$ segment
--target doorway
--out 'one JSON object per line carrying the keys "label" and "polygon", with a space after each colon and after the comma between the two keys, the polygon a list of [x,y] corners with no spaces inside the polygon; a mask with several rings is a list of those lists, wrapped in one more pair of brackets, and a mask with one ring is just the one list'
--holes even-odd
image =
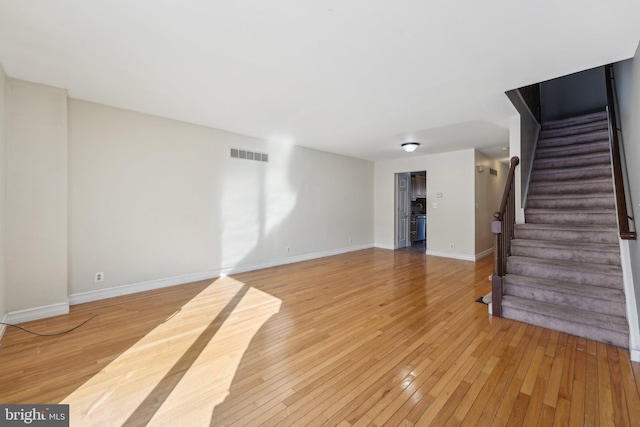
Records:
{"label": "doorway", "polygon": [[427,240],[427,231],[426,198],[427,192],[426,171],[395,173],[395,248],[425,252]]}

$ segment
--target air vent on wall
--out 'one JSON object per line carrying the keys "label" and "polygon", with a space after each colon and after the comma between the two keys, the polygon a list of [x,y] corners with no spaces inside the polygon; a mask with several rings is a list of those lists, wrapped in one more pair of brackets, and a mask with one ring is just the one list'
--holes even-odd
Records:
{"label": "air vent on wall", "polygon": [[497,176],[498,172],[497,174],[497,170],[490,168],[489,171],[491,175],[493,175]]}
{"label": "air vent on wall", "polygon": [[234,158],[242,159],[265,162],[268,162],[268,154],[264,153],[254,152],[250,151],[231,148],[230,151],[230,157]]}

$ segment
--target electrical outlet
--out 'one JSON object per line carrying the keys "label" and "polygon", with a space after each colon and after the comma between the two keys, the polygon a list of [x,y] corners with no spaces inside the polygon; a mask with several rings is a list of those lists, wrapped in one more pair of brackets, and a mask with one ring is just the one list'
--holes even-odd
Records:
{"label": "electrical outlet", "polygon": [[285,250],[288,254],[290,251],[290,247],[286,247]]}
{"label": "electrical outlet", "polygon": [[350,244],[351,242],[352,244],[353,240],[350,236],[348,240]]}
{"label": "electrical outlet", "polygon": [[451,242],[449,246],[451,250],[452,249],[454,248],[454,244],[452,243]]}
{"label": "electrical outlet", "polygon": [[94,282],[96,283],[105,281],[104,280],[104,273],[102,272],[96,272],[95,275]]}

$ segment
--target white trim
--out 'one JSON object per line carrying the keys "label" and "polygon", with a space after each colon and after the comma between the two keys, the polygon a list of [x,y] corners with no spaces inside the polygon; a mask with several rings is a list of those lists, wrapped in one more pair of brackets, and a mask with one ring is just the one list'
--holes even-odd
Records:
{"label": "white trim", "polygon": [[629,328],[629,350],[632,362],[640,362],[640,325],[636,300],[631,263],[631,259],[629,245],[629,240],[619,239],[620,245],[621,264],[623,275],[623,282],[626,304],[626,311]]}
{"label": "white trim", "polygon": [[61,315],[69,314],[69,302],[63,302],[44,306],[19,310],[7,313],[6,318],[6,323],[16,324]]}
{"label": "white trim", "polygon": [[[0,324],[0,340],[1,340],[7,327],[6,325],[2,324]],[[2,322],[5,323],[9,323],[8,320],[8,316],[9,315],[5,314],[2,319]]]}
{"label": "white trim", "polygon": [[172,277],[153,280],[91,291],[77,293],[69,295],[69,300],[71,305],[79,304],[111,298],[141,292],[163,288],[187,283],[219,277],[221,271],[211,271],[207,272],[202,272]]}
{"label": "white trim", "polygon": [[477,261],[481,259],[489,256],[493,254],[494,249],[492,248],[485,250],[480,252],[475,255],[475,261]]}
{"label": "white trim", "polygon": [[427,249],[426,254],[427,255],[456,259],[475,262],[476,260],[475,255],[462,254],[462,253],[447,252],[435,251]]}
{"label": "white trim", "polygon": [[146,291],[158,289],[203,280],[213,279],[225,275],[236,274],[266,268],[335,255],[366,249],[372,248],[373,244],[360,245],[291,257],[278,259],[267,263],[226,267],[214,270],[136,283],[92,291],[77,293],[69,295],[70,304],[73,305],[121,296]]}

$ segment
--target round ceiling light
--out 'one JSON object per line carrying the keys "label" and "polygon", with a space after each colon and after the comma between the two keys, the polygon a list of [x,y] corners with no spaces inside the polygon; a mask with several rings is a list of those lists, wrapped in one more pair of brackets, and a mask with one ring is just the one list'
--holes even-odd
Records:
{"label": "round ceiling light", "polygon": [[401,145],[403,149],[407,152],[412,152],[416,150],[420,144],[417,142],[406,142],[408,143],[404,143]]}

